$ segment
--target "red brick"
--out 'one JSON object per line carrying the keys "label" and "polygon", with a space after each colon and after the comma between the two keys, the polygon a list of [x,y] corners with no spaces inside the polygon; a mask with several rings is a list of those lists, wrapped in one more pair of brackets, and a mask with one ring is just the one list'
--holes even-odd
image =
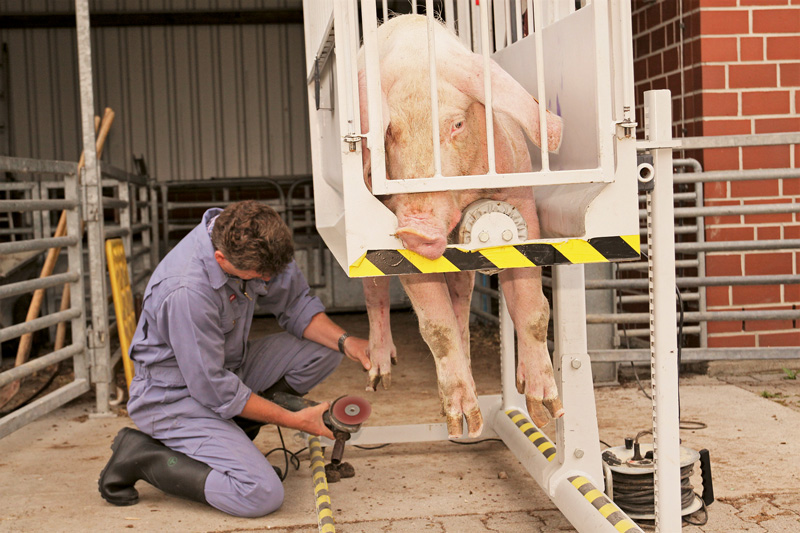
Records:
{"label": "red brick", "polygon": [[780,286],[776,285],[753,285],[749,286],[732,286],[732,305],[762,304],[777,303],[781,301],[781,295]]}
{"label": "red brick", "polygon": [[790,331],[791,332],[768,334],[759,334],[759,346],[765,347],[776,346],[786,346],[793,347],[800,346],[800,330]]}
{"label": "red brick", "polygon": [[[781,224],[789,222],[790,224],[792,221],[792,213],[779,213],[777,214],[766,214],[744,215],[744,224]],[[773,199],[755,200],[746,200],[744,205],[780,204],[786,204],[791,203],[791,199],[779,198],[771,198]]]}
{"label": "red brick", "polygon": [[800,33],[800,12],[796,9],[788,8],[786,9],[762,10],[753,10],[753,33]]}
{"label": "red brick", "polygon": [[740,61],[759,61],[763,60],[764,54],[764,37],[740,37]]}
{"label": "red brick", "polygon": [[704,62],[735,62],[738,58],[737,40],[736,37],[710,37],[700,39],[700,59]]}
{"label": "red brick", "polygon": [[751,125],[751,120],[747,119],[733,119],[731,120],[704,120],[702,124],[703,126],[703,136],[709,136],[751,134],[752,130]]}
{"label": "red brick", "polygon": [[[800,86],[800,63],[783,63],[779,65],[780,81],[780,87],[793,87]],[[800,99],[800,93],[798,93],[798,99]]]}
{"label": "red brick", "polygon": [[[706,171],[717,170],[737,170],[740,168],[739,163],[739,148],[722,148],[720,149],[705,149],[703,155],[704,167]],[[704,129],[703,134],[706,134]]]}
{"label": "red brick", "polygon": [[679,55],[677,47],[673,47],[664,51],[662,55],[663,66],[664,72],[669,73],[678,70],[680,66],[679,63]]}
{"label": "red brick", "polygon": [[644,34],[636,37],[634,42],[635,46],[634,53],[635,57],[641,57],[650,53],[650,40],[648,34]]}
{"label": "red brick", "polygon": [[750,240],[755,240],[755,232],[753,227],[722,227],[712,226],[706,228],[705,232],[706,236],[706,241],[727,241]]}
{"label": "red brick", "polygon": [[793,266],[793,258],[790,252],[776,253],[768,252],[770,253],[748,253],[744,254],[745,266],[745,275],[765,275],[792,274]]}
{"label": "red brick", "polygon": [[774,330],[791,330],[793,327],[793,320],[745,320],[745,330],[749,332],[776,331]]}
{"label": "red brick", "polygon": [[740,0],[740,6],[753,6],[776,5],[783,5],[783,6],[787,5],[787,0]]}
{"label": "red brick", "polygon": [[741,263],[741,254],[735,254],[721,255],[713,254],[708,254],[706,258],[706,276],[739,276],[743,275]]}
{"label": "red brick", "polygon": [[783,225],[784,237],[786,239],[800,239],[800,225]]}
{"label": "red brick", "polygon": [[729,198],[729,187],[727,182],[710,182],[705,184],[704,189],[704,196],[706,200],[720,198]]}
{"label": "red brick", "polygon": [[719,89],[726,89],[726,66],[706,65],[700,66],[700,75],[698,79],[701,85],[698,87],[706,90]]}
{"label": "red brick", "polygon": [[767,37],[767,60],[800,59],[800,35],[794,35],[790,36]]}
{"label": "red brick", "polygon": [[777,240],[781,239],[781,228],[778,226],[771,226],[767,227],[761,226],[756,228],[756,240]]}
{"label": "red brick", "polygon": [[656,54],[647,58],[647,66],[648,78],[653,78],[659,76],[663,73],[662,66],[662,59],[660,54]]}
{"label": "red brick", "polygon": [[731,88],[775,87],[777,84],[777,66],[773,64],[748,64],[740,65],[734,64],[729,66],[729,84]]}
{"label": "red brick", "polygon": [[661,26],[663,27],[655,28],[651,31],[650,37],[651,43],[651,50],[655,52],[656,51],[660,51],[665,48],[666,38],[665,27]]}
{"label": "red brick", "polygon": [[744,328],[742,321],[707,321],[708,334],[731,333],[742,333]]}
{"label": "red brick", "polygon": [[[702,113],[704,117],[721,116],[734,116],[738,115],[738,93],[703,92],[701,95],[702,101]],[[716,135],[709,132],[708,135]]]}
{"label": "red brick", "polygon": [[738,34],[745,34],[750,33],[749,12],[745,10],[736,11],[730,10],[711,10],[707,11],[701,11],[700,18],[700,33],[703,35]]}
{"label": "red brick", "polygon": [[756,338],[754,334],[750,334],[746,335],[720,336],[716,335],[708,337],[708,346],[713,348],[716,347],[756,347]]}
{"label": "red brick", "polygon": [[742,164],[744,169],[777,168],[790,168],[790,150],[789,145],[778,145],[776,146],[754,146],[742,148]]}
{"label": "red brick", "polygon": [[634,79],[637,82],[641,81],[647,78],[647,64],[646,60],[640,59],[636,59],[634,62]]}
{"label": "red brick", "polygon": [[779,182],[776,178],[775,180],[757,180],[731,181],[731,198],[754,197],[773,197],[779,195]]}
{"label": "red brick", "polygon": [[790,109],[790,91],[776,90],[774,91],[744,91],[742,94],[742,115],[759,115],[782,114],[789,113]]}
{"label": "red brick", "polygon": [[714,287],[706,287],[706,300],[708,308],[715,307],[725,307],[730,305],[730,291],[729,287],[712,286]]}
{"label": "red brick", "polygon": [[784,178],[782,191],[784,196],[800,196],[800,178]]}
{"label": "red brick", "polygon": [[755,133],[769,133],[792,132],[800,131],[800,115],[787,118],[777,118],[755,119]]}
{"label": "red brick", "polygon": [[[733,7],[737,5],[736,0],[699,0],[699,7],[703,8],[710,7]],[[689,2],[696,4],[696,0],[693,2]]]}
{"label": "red brick", "polygon": [[784,302],[787,303],[796,302],[800,302],[800,285],[795,284],[791,285],[784,285]]}

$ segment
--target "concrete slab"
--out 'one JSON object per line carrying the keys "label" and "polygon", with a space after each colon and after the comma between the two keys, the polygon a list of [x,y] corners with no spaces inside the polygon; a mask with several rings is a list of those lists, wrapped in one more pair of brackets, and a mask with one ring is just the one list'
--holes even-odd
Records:
{"label": "concrete slab", "polygon": [[[287,498],[279,512],[261,519],[236,519],[203,505],[170,497],[140,481],[140,504],[129,507],[113,507],[102,500],[97,491],[97,477],[111,453],[110,442],[121,427],[133,425],[123,410],[113,419],[91,419],[92,397],[83,398],[0,440],[0,532],[57,531],[140,531],[193,532],[265,531],[313,533],[317,528],[307,451],[300,452],[301,469],[291,470],[285,484]],[[329,485],[337,531],[352,532],[575,531],[502,443],[490,441],[468,446],[445,442],[391,445],[380,449],[347,448],[344,458],[355,466],[357,477]],[[800,411],[713,376],[682,377],[681,392],[682,419],[702,422],[707,428],[681,430],[683,445],[696,449],[707,448],[711,454],[717,502],[710,506],[708,524],[684,527],[685,532],[800,531],[800,470],[795,463],[800,451],[796,429],[800,424]],[[370,425],[441,422],[433,362],[415,330],[414,318],[407,313],[393,317],[400,355],[391,389],[368,394],[363,391],[367,376],[353,362],[345,361],[331,379],[310,394],[314,400],[332,399],[344,394],[363,395],[374,405]],[[596,388],[600,438],[612,446],[620,445],[625,437],[651,427],[652,404],[635,386]],[[495,345],[478,333],[473,340],[474,375],[480,394],[498,393],[500,376]],[[267,426],[255,442],[264,453],[280,444],[276,429]],[[354,333],[366,334],[364,315],[344,315],[335,318]],[[800,394],[800,382],[779,381],[785,395]],[[283,432],[289,449],[298,450],[306,444],[287,431]],[[283,457],[273,453],[269,461],[283,468]],[[699,474],[694,474],[691,480],[700,492]],[[260,323],[257,332],[264,333],[272,327]],[[773,382],[754,380],[761,389]]]}

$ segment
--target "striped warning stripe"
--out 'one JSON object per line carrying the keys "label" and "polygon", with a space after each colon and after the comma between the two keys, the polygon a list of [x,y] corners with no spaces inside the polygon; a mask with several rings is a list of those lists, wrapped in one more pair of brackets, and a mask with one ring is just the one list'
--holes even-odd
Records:
{"label": "striped warning stripe", "polygon": [[311,459],[312,479],[313,483],[318,520],[319,533],[335,533],[335,529],[325,469],[325,463],[319,437],[315,436],[309,436],[308,440]]}
{"label": "striped warning stripe", "polygon": [[639,527],[602,492],[597,489],[584,476],[575,476],[567,478],[570,482],[593,506],[597,510],[610,522],[615,529],[621,533],[644,533]]}
{"label": "striped warning stripe", "polygon": [[607,262],[638,259],[640,255],[640,235],[597,237],[586,240],[574,239],[553,243],[534,243],[495,247],[473,250],[465,250],[453,247],[446,249],[443,256],[434,260],[430,260],[406,249],[392,250],[370,250],[349,267],[349,277],[363,277],[406,274],[455,272],[459,271],[542,266],[550,265]]}
{"label": "striped warning stripe", "polygon": [[552,461],[556,455],[556,448],[550,440],[540,432],[538,428],[528,419],[526,415],[517,410],[512,409],[505,412],[514,423],[538,449],[545,457],[548,461]]}

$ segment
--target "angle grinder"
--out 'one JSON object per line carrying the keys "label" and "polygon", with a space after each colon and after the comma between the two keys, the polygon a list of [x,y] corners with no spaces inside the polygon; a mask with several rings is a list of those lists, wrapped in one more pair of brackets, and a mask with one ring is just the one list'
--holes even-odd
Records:
{"label": "angle grinder", "polygon": [[[323,423],[333,432],[335,440],[330,464],[326,465],[326,474],[329,482],[334,482],[342,478],[349,478],[355,475],[352,465],[342,462],[345,442],[350,439],[352,433],[359,431],[361,424],[371,415],[371,406],[365,399],[355,396],[343,396],[331,402],[329,409],[323,415]],[[284,392],[277,392],[267,399],[288,410],[296,412],[306,408],[315,406],[320,403]]]}

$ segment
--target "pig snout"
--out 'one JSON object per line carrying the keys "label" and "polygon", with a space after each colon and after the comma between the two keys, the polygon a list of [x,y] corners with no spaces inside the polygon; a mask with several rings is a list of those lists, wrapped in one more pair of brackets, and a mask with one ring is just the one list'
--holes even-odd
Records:
{"label": "pig snout", "polygon": [[399,227],[396,234],[401,240],[406,248],[428,259],[433,260],[442,256],[447,246],[447,241],[445,235],[431,235],[413,227]]}

